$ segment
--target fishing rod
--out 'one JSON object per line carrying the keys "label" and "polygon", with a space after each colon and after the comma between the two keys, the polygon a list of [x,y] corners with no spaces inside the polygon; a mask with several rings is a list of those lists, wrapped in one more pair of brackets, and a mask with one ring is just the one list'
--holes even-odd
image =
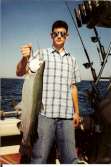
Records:
{"label": "fishing rod", "polygon": [[74,18],[69,7],[67,2],[65,1],[64,1],[67,8],[72,19],[74,25],[76,29],[80,40],[84,50],[86,56],[88,61],[89,62],[84,64],[87,68],[87,66],[90,67],[92,74],[94,82],[96,82],[97,78],[97,76],[95,70],[92,66],[92,62],[91,62],[87,51],[84,44],[81,36],[77,26]]}
{"label": "fishing rod", "polygon": [[101,55],[100,54],[101,64],[102,65],[106,56],[105,50],[103,45],[101,44],[99,36],[97,31],[95,27],[93,29],[95,33],[96,37],[95,37],[97,41],[99,46],[99,50],[97,51],[100,51]]}

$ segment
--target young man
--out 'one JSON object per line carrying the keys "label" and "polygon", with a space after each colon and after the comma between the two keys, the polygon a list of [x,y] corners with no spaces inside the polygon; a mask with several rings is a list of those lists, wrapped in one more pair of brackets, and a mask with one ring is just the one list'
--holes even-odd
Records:
{"label": "young man", "polygon": [[[43,107],[39,115],[38,122],[38,140],[34,143],[32,152],[31,163],[36,164],[42,164],[42,163],[46,164],[49,153],[54,141],[56,141],[57,148],[60,156],[60,163],[69,164],[78,163],[78,159],[76,154],[75,145],[75,134],[74,127],[78,126],[80,120],[78,102],[78,93],[76,83],[80,81],[80,77],[77,63],[74,57],[73,57],[64,49],[64,45],[68,37],[68,26],[66,22],[59,20],[52,25],[52,31],[51,35],[52,41],[52,48],[45,49],[41,51],[42,56],[45,61],[45,66],[43,82],[43,93],[42,97]],[[36,66],[38,54],[40,57],[40,53],[38,50],[32,58],[30,54],[32,47],[29,43],[21,48],[22,58],[20,62],[18,63],[17,68],[16,75],[20,76],[24,75],[28,70],[31,72],[36,72],[37,67]]]}

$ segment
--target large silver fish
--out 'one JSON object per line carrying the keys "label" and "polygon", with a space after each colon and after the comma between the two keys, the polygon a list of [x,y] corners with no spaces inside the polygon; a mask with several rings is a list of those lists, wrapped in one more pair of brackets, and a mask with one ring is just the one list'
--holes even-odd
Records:
{"label": "large silver fish", "polygon": [[41,109],[42,105],[42,98],[43,80],[43,75],[45,64],[45,62],[43,61],[40,66],[36,73],[32,73],[27,75],[26,76],[23,86],[22,93],[22,100],[21,105],[22,113],[21,117],[22,131],[23,134],[22,141],[20,148],[20,152],[22,156],[22,163],[26,163],[25,162],[27,158],[23,159],[24,154],[27,155],[28,155],[33,144],[35,139],[37,138],[37,129],[38,119],[38,115]]}

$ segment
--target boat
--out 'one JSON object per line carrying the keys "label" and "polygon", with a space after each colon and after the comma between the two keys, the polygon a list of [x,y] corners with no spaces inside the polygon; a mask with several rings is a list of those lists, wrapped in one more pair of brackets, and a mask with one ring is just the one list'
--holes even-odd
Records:
{"label": "boat", "polygon": [[[98,31],[98,27],[105,28],[111,28],[111,1],[82,1],[84,2],[80,4],[77,6],[79,7],[74,9],[74,10],[76,21],[75,20],[73,16],[72,17],[74,25],[75,26],[86,56],[87,60],[87,62],[83,64],[86,69],[90,69],[92,75],[91,88],[90,90],[86,90],[86,94],[88,98],[91,105],[92,109],[94,109],[94,113],[90,115],[83,117],[83,125],[85,128],[84,132],[79,129],[77,136],[80,157],[84,159],[89,163],[95,163],[100,164],[107,163],[111,163],[111,75],[109,76],[103,76],[103,72],[109,61],[109,56],[111,56],[111,41],[110,41],[106,50],[100,39],[100,37]],[[89,55],[85,46],[82,38],[80,33],[80,29],[84,24],[88,30],[89,29],[93,31],[95,35],[91,37],[91,42],[96,43],[97,47],[98,58],[100,62],[100,68],[98,73],[96,68],[94,68],[94,64]],[[106,90],[105,88],[105,93],[104,95],[101,89],[100,91],[99,84],[101,80],[103,80],[107,81]],[[69,7],[68,9],[71,15],[71,13]],[[82,144],[81,145],[81,140],[83,140]]]}
{"label": "boat", "polygon": [[[71,12],[67,1],[66,4],[67,8],[70,14],[77,31],[79,37],[85,54],[88,61],[82,64],[87,70],[89,69],[91,73],[92,77],[92,81],[90,82],[91,88],[90,90],[86,90],[85,94],[86,100],[88,100],[94,112],[85,116],[81,114],[81,120],[80,127],[76,129],[77,152],[80,159],[84,160],[88,163],[93,164],[103,164],[103,163],[107,164],[111,163],[111,99],[111,76],[102,76],[104,69],[107,64],[109,60],[109,56],[111,56],[111,40],[106,50],[102,44],[98,32],[98,27],[105,28],[111,28],[111,1],[101,1],[93,0],[91,1],[84,1],[80,4],[78,4],[78,8],[74,8],[74,16]],[[20,113],[16,110],[9,113],[4,113],[6,112],[1,111],[0,130],[1,141],[0,152],[1,157],[0,158],[0,163],[19,163],[20,161],[19,146],[21,138],[20,132],[18,130],[17,125],[20,120]],[[98,73],[94,67],[93,61],[90,58],[80,33],[80,29],[84,24],[87,30],[92,29],[90,30],[94,31],[95,36],[91,37],[91,41],[99,46],[97,47],[98,55],[98,60],[99,58],[101,63],[100,65],[100,69]],[[107,81],[106,91],[104,96],[98,86],[101,79]],[[13,141],[11,147],[9,144],[9,140],[11,143],[13,137]],[[8,141],[4,145],[3,141]]]}
{"label": "boat", "polygon": [[17,125],[20,121],[20,119],[21,111],[17,110],[8,112],[0,111],[0,163],[3,164],[15,164],[19,163],[20,159],[19,149],[21,140],[21,135],[19,130],[17,126]]}

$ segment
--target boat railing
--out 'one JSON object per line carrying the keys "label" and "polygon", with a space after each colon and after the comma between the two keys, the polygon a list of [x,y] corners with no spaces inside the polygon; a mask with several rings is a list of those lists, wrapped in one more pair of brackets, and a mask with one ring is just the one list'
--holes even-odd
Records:
{"label": "boat railing", "polygon": [[7,112],[3,111],[0,111],[0,153],[1,157],[3,155],[14,154],[19,153],[19,148],[21,139],[21,135],[19,130],[17,126],[17,125],[20,121],[20,119],[21,111],[11,111]]}
{"label": "boat railing", "polygon": [[11,117],[20,118],[21,114],[21,111],[9,111],[11,112],[0,111],[0,119],[3,120],[3,119]]}

